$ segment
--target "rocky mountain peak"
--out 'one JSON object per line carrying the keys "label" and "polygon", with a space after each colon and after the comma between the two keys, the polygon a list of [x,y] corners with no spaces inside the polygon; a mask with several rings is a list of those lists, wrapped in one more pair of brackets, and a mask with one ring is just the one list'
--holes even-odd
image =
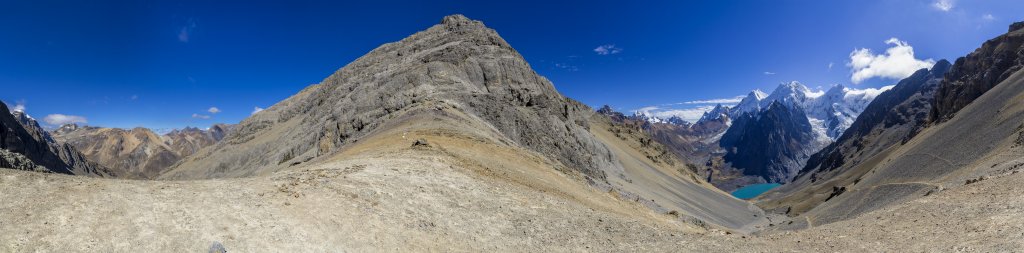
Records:
{"label": "rocky mountain peak", "polygon": [[702,116],[698,121],[698,123],[721,119],[724,118],[728,118],[729,111],[729,107],[724,106],[720,104],[716,104],[716,105],[712,110],[705,112]]}
{"label": "rocky mountain peak", "polygon": [[468,18],[461,14],[454,14],[443,17],[441,24],[448,26],[459,26],[471,24],[482,24],[482,22],[472,20]]}
{"label": "rocky mountain peak", "polygon": [[780,101],[771,101],[762,111],[755,113],[747,113],[737,116],[734,120],[732,127],[728,128],[719,141],[720,146],[726,150],[723,160],[730,163],[735,167],[742,170],[743,174],[761,177],[768,182],[781,183],[787,182],[793,178],[802,166],[800,162],[812,152],[813,147],[806,147],[814,144],[815,137],[811,124],[803,110],[798,107],[792,107]]}
{"label": "rocky mountain peak", "polygon": [[953,117],[957,111],[966,106],[999,83],[1008,78],[1024,66],[1024,26],[1019,22],[1010,26],[1010,32],[986,41],[982,46],[966,56],[958,58],[945,77],[943,81],[939,86],[929,118],[929,122],[943,122]]}
{"label": "rocky mountain peak", "polygon": [[1010,25],[1009,28],[1008,32],[1013,32],[1015,31],[1024,29],[1024,21],[1020,21],[1022,22],[1016,22]]}
{"label": "rocky mountain peak", "polygon": [[[401,112],[432,105],[454,108],[487,122],[514,142],[540,153],[550,154],[551,158],[600,181],[605,177],[600,168],[608,165],[605,148],[588,144],[594,142],[587,139],[588,117],[594,111],[579,102],[566,98],[557,92],[552,83],[532,70],[527,62],[493,30],[476,21],[460,15],[444,17],[441,23],[396,42],[384,44],[342,68],[322,81],[238,124],[236,131],[214,146],[212,150],[234,149],[231,153],[206,161],[186,161],[177,167],[230,168],[216,172],[222,175],[247,175],[259,170],[276,170],[279,165],[286,166],[290,160],[302,161],[332,154],[343,146],[354,143]],[[239,149],[232,147],[259,137],[265,139],[265,132],[273,128],[278,129],[280,143],[248,149]],[[207,177],[215,175],[190,173],[191,177]],[[288,121],[297,122],[292,126],[279,125]],[[261,157],[251,157],[250,152]]]}
{"label": "rocky mountain peak", "polygon": [[[15,111],[10,114],[0,113],[0,150],[4,150],[0,156],[0,166],[10,166],[22,169],[31,169],[41,165],[43,171],[67,174],[102,176],[108,176],[109,172],[101,166],[89,161],[73,147],[56,142],[53,137],[40,126],[37,121],[22,111]],[[8,111],[6,104],[0,102],[0,112]]]}
{"label": "rocky mountain peak", "polygon": [[72,124],[65,124],[61,126],[56,130],[58,131],[73,131],[78,129],[79,127],[79,125],[75,123],[70,123]]}
{"label": "rocky mountain peak", "polygon": [[762,102],[762,107],[767,107],[768,105],[763,103],[769,103],[780,102],[792,106],[802,105],[813,93],[807,87],[800,83],[795,81],[787,83],[782,83],[766,98]]}

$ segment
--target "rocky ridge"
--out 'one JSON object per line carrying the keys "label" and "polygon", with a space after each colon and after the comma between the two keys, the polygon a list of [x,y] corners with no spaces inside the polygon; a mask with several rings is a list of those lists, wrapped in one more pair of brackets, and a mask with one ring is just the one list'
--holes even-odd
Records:
{"label": "rocky ridge", "polygon": [[1010,26],[1008,33],[986,41],[981,47],[964,57],[958,58],[946,77],[939,86],[935,96],[934,104],[929,118],[931,122],[941,122],[952,118],[958,111],[1008,77],[1024,67],[1024,22],[1017,22]]}

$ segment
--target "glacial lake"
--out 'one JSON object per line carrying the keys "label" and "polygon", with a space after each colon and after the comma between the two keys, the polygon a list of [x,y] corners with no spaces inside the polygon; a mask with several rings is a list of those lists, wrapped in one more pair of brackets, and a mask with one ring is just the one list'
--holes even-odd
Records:
{"label": "glacial lake", "polygon": [[731,193],[734,197],[741,199],[750,199],[756,197],[761,194],[776,187],[781,186],[781,184],[775,183],[767,183],[763,184],[754,184],[742,187],[736,190]]}

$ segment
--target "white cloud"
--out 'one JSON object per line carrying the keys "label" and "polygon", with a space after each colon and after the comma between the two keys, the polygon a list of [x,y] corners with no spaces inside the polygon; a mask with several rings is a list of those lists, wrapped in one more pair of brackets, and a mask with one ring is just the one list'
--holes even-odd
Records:
{"label": "white cloud", "polygon": [[931,5],[934,7],[939,10],[946,12],[950,11],[954,6],[954,0],[937,0]]}
{"label": "white cloud", "polygon": [[762,73],[765,75],[774,75],[777,73],[773,72],[769,72],[767,71]]}
{"label": "white cloud", "polygon": [[199,119],[209,119],[212,117],[208,115],[197,114],[193,113],[195,114],[192,114],[192,118]]}
{"label": "white cloud", "polygon": [[47,123],[53,125],[60,125],[76,123],[87,123],[87,119],[85,117],[73,115],[55,114],[51,114],[46,116],[43,120]]}
{"label": "white cloud", "polygon": [[132,95],[130,98],[130,100],[134,100],[133,101],[138,99],[140,97],[137,95]]}
{"label": "white cloud", "polygon": [[995,17],[991,14],[986,14],[982,16],[982,19],[986,21],[991,21],[995,20]]}
{"label": "white cloud", "polygon": [[893,37],[884,42],[893,46],[887,49],[885,53],[876,55],[869,49],[863,48],[854,50],[850,54],[850,61],[847,65],[852,71],[851,81],[856,84],[871,78],[878,77],[896,79],[901,79],[911,75],[916,71],[923,68],[929,68],[934,65],[935,61],[931,59],[920,60],[915,58],[913,48],[906,42]]}
{"label": "white cloud", "polygon": [[606,44],[608,45],[603,45],[596,48],[593,51],[599,55],[607,55],[620,53],[623,49],[617,47],[613,44]]}
{"label": "white cloud", "polygon": [[210,107],[207,111],[212,114],[216,114],[222,111],[219,108],[215,107]]}
{"label": "white cloud", "polygon": [[579,70],[579,68],[577,66],[569,64],[563,63],[555,63],[555,67],[562,69],[563,69],[574,72]]}
{"label": "white cloud", "polygon": [[706,100],[699,100],[684,102],[681,104],[735,104],[740,102],[745,96],[735,96],[737,97],[729,98],[710,99]]}
{"label": "white cloud", "polygon": [[190,18],[186,23],[185,25],[181,27],[177,35],[178,41],[184,43],[188,43],[190,39],[190,35],[195,28],[197,27],[197,22],[196,24],[195,20]]}
{"label": "white cloud", "polygon": [[861,97],[869,100],[873,99],[882,93],[891,89],[896,85],[890,85],[877,88],[853,89],[848,88],[845,97]]}
{"label": "white cloud", "polygon": [[834,65],[834,62],[830,62],[827,66],[827,67],[830,72],[833,67]]}
{"label": "white cloud", "polygon": [[12,112],[24,112],[26,108],[25,106],[25,102],[22,100],[18,100],[20,101],[17,101],[15,106],[9,110]]}
{"label": "white cloud", "polygon": [[251,113],[251,115],[254,115],[264,110],[265,109],[257,106],[256,106]]}
{"label": "white cloud", "polygon": [[189,29],[186,27],[182,27],[180,30],[180,31],[177,36],[179,41],[185,43],[187,43],[189,40]]}

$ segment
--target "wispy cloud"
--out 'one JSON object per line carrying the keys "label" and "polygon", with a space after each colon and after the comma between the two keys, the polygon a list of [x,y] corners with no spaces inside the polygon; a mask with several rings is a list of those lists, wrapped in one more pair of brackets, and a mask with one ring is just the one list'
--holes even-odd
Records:
{"label": "wispy cloud", "polygon": [[76,123],[87,123],[87,118],[80,116],[73,115],[55,114],[51,114],[46,116],[43,120],[47,123],[51,125],[60,125]]}
{"label": "wispy cloud", "polygon": [[555,67],[561,69],[574,72],[579,70],[579,68],[577,66],[565,63],[555,63]]}
{"label": "wispy cloud", "polygon": [[197,119],[209,119],[212,117],[209,115],[195,114],[195,113],[190,117]]}
{"label": "wispy cloud", "polygon": [[133,101],[138,99],[140,97],[137,95],[132,95],[130,98],[130,100],[134,100]]}
{"label": "wispy cloud", "polygon": [[991,14],[985,14],[980,18],[985,21],[991,21],[995,20],[995,17]]}
{"label": "wispy cloud", "polygon": [[876,77],[896,79],[901,79],[911,75],[916,71],[923,68],[929,68],[934,65],[935,61],[931,59],[920,60],[915,58],[913,48],[906,41],[902,41],[896,38],[891,38],[884,43],[892,45],[885,53],[875,55],[870,49],[863,48],[854,50],[850,54],[850,61],[847,65],[852,70],[851,80],[855,85],[865,80]]}
{"label": "wispy cloud", "polygon": [[828,71],[831,71],[834,65],[834,62],[829,62],[827,66]]}
{"label": "wispy cloud", "polygon": [[188,43],[190,39],[190,35],[194,30],[197,26],[197,24],[194,19],[190,18],[191,19],[188,19],[185,25],[181,26],[177,35],[177,37],[178,41],[184,43]]}
{"label": "wispy cloud", "polygon": [[251,113],[251,115],[254,115],[264,110],[265,109],[257,106],[256,106]]}
{"label": "wispy cloud", "polygon": [[216,114],[222,111],[219,108],[215,107],[210,107],[207,111],[212,114]]}
{"label": "wispy cloud", "polygon": [[606,44],[608,45],[603,45],[599,46],[593,50],[593,51],[599,55],[604,55],[617,54],[621,52],[622,52],[622,48],[616,47],[616,45],[612,44]]}
{"label": "wispy cloud", "polygon": [[727,98],[712,99],[704,100],[699,100],[683,102],[682,104],[735,104],[740,102],[745,96],[735,96],[737,97]]}
{"label": "wispy cloud", "polygon": [[765,75],[774,75],[777,73],[773,72],[769,72],[767,71],[762,73]]}
{"label": "wispy cloud", "polygon": [[947,12],[954,8],[954,5],[955,1],[953,0],[935,0],[932,5],[935,8],[942,11]]}

